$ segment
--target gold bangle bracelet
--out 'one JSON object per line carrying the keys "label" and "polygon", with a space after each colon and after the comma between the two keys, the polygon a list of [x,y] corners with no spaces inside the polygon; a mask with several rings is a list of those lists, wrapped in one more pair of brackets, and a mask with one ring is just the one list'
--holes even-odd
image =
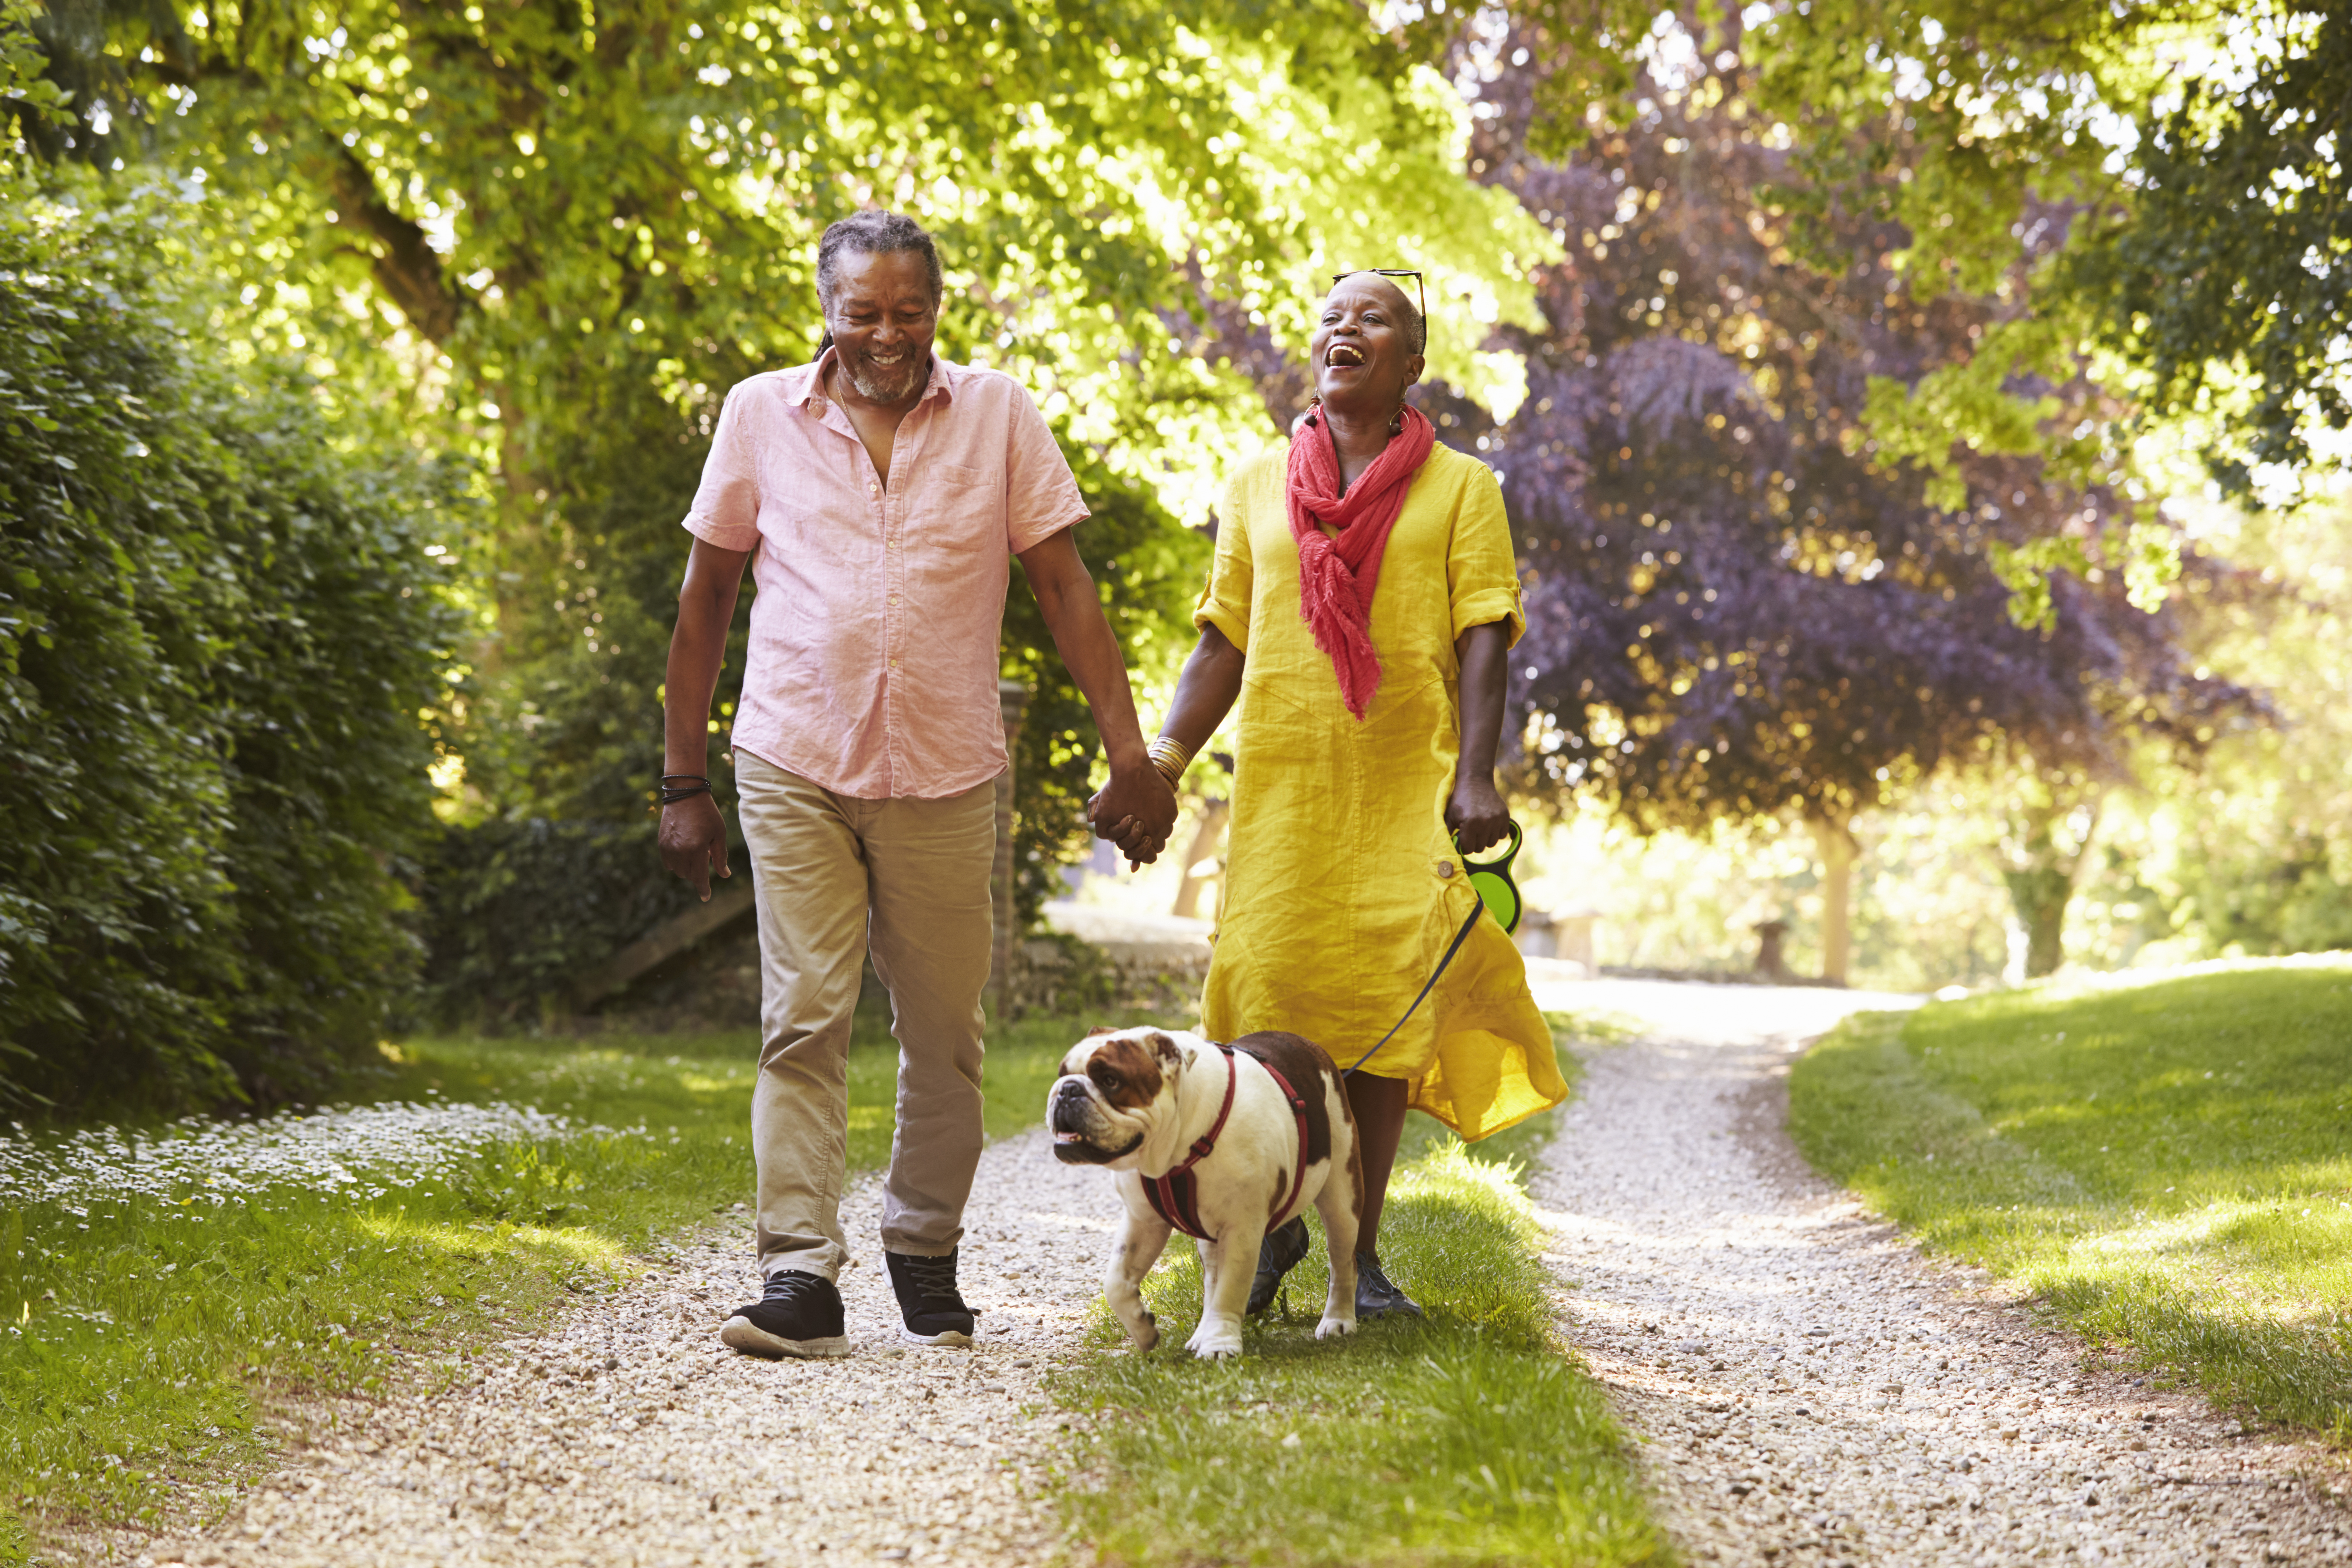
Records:
{"label": "gold bangle bracelet", "polygon": [[1192,751],[1181,743],[1163,734],[1154,739],[1147,748],[1148,754],[1155,768],[1168,783],[1172,790],[1176,788],[1192,756]]}

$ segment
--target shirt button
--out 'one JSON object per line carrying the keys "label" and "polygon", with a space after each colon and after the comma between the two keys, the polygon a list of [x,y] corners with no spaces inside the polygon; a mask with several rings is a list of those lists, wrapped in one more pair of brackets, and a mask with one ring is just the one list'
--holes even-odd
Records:
{"label": "shirt button", "polygon": [[812,416],[821,420],[827,415],[828,407],[826,400],[821,396],[814,396],[809,400],[808,408]]}
{"label": "shirt button", "polygon": [[1442,879],[1451,879],[1455,873],[1455,866],[1450,862],[1440,862],[1436,868],[1437,875]]}
{"label": "shirt button", "polygon": [[900,661],[892,658],[889,662],[888,668],[894,671],[899,669],[900,666]]}
{"label": "shirt button", "polygon": [[888,605],[892,607],[898,607],[900,603],[899,597],[896,595],[890,595],[887,601]]}

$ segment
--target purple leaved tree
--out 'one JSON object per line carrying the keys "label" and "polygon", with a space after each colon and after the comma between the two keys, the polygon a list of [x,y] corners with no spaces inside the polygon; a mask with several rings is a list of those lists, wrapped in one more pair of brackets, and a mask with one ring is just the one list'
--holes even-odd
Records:
{"label": "purple leaved tree", "polygon": [[[1531,721],[1524,777],[1529,787],[1600,793],[1641,831],[1795,816],[1814,832],[1825,872],[1824,978],[1845,980],[1853,816],[1944,767],[1998,771],[2016,782],[2008,880],[2036,973],[2056,966],[2063,916],[2099,793],[2126,775],[2127,752],[2147,738],[2190,751],[2261,711],[2255,694],[2197,672],[2174,611],[2134,608],[2117,569],[2097,566],[2097,538],[2133,518],[2131,501],[2104,488],[2071,489],[2032,459],[1969,456],[1963,507],[1932,507],[1918,475],[1879,459],[1858,421],[1874,375],[1906,384],[1966,353],[1990,325],[2021,310],[2021,279],[2006,300],[1919,289],[1884,262],[1900,232],[1874,220],[1821,216],[1804,262],[1792,256],[1771,194],[1790,171],[1740,98],[1737,64],[1670,85],[1642,76],[1625,131],[1594,134],[1556,160],[1528,148],[1543,62],[1506,41],[1456,67],[1485,65],[1470,153],[1475,173],[1510,190],[1568,243],[1569,258],[1543,277],[1544,331],[1505,335],[1528,359],[1529,396],[1506,426],[1437,387],[1425,401],[1447,441],[1481,455],[1500,471],[1528,571],[1529,632],[1515,657],[1514,697]],[[2050,581],[2054,616],[2038,629],[2018,625],[1994,553],[2053,536],[2083,542],[2093,569]],[[2096,387],[2034,386],[2070,424],[2098,403]],[[2190,572],[2225,576],[2221,563],[2190,560]]]}

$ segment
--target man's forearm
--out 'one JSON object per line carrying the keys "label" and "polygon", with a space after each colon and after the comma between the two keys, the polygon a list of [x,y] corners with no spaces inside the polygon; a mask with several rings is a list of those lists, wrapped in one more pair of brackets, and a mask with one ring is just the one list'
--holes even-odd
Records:
{"label": "man's forearm", "polygon": [[709,717],[723,653],[723,639],[698,634],[683,610],[669,649],[665,689],[665,773],[708,774]]}
{"label": "man's forearm", "polygon": [[1150,765],[1123,656],[1106,617],[1090,577],[1066,531],[1050,537],[1021,558],[1042,614],[1066,667],[1087,701],[1112,769],[1121,772]]}
{"label": "man's forearm", "polygon": [[722,551],[697,542],[679,596],[679,613],[669,650],[665,682],[665,773],[708,773],[709,717],[746,553]]}
{"label": "man's forearm", "polygon": [[1088,702],[1109,763],[1116,770],[1150,766],[1125,662],[1098,604],[1090,601],[1071,606],[1062,620],[1048,615],[1048,625],[1066,668]]}

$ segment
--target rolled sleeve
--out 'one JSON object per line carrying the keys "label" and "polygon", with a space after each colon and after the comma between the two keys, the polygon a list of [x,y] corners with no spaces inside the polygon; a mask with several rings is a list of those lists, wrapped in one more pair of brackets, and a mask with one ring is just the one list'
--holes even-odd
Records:
{"label": "rolled sleeve", "polygon": [[1526,624],[1507,510],[1492,471],[1482,468],[1467,486],[1449,547],[1448,573],[1453,636],[1457,638],[1471,627],[1498,621],[1509,622],[1508,644],[1515,645],[1525,632]]}
{"label": "rolled sleeve", "polygon": [[1208,580],[1195,605],[1192,619],[1196,630],[1214,626],[1238,651],[1247,652],[1254,578],[1242,482],[1238,476],[1227,487],[1219,502],[1217,536]]}
{"label": "rolled sleeve", "polygon": [[1020,555],[1052,535],[1086,519],[1090,514],[1067,462],[1045,417],[1024,391],[1015,386],[1010,395],[1006,458],[1006,520],[1008,549],[1013,555]]}
{"label": "rolled sleeve", "polygon": [[740,384],[726,397],[696,495],[683,526],[697,538],[723,549],[747,552],[757,549],[761,537],[758,526],[760,505],[756,462],[740,411],[744,390]]}

